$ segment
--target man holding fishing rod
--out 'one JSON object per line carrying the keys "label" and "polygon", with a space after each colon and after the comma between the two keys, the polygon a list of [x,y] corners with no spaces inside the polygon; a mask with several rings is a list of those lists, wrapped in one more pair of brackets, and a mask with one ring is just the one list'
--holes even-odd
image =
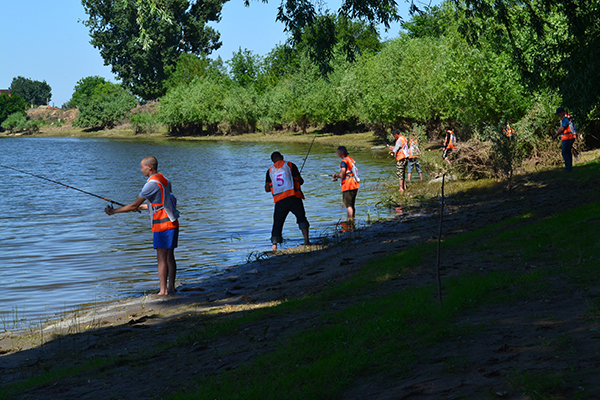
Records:
{"label": "man holding fishing rod", "polygon": [[[117,208],[105,207],[106,215],[149,209],[152,219],[153,245],[157,252],[158,270],[160,289],[158,295],[167,295],[175,292],[176,265],[174,250],[177,246],[178,242],[179,224],[178,219],[179,213],[176,209],[176,201],[171,192],[171,184],[164,176],[157,171],[158,162],[155,156],[147,156],[140,162],[140,170],[148,179],[141,192],[134,202]],[[147,200],[149,204],[141,204]]]}
{"label": "man holding fishing rod", "polygon": [[273,165],[267,170],[265,185],[265,191],[272,193],[275,205],[271,238],[273,252],[277,250],[277,244],[283,242],[282,233],[283,226],[287,216],[291,211],[296,217],[297,223],[303,235],[305,245],[309,245],[309,223],[306,217],[303,202],[304,196],[300,188],[304,181],[300,174],[296,165],[290,162],[285,162],[283,157],[280,152],[276,151],[271,154]]}
{"label": "man holding fishing rod", "polygon": [[354,221],[355,211],[355,203],[358,190],[360,185],[355,161],[349,156],[346,146],[339,146],[336,151],[337,156],[342,159],[340,166],[340,172],[332,175],[333,181],[341,179],[342,201],[343,207],[345,207],[347,211],[347,221],[350,222]]}

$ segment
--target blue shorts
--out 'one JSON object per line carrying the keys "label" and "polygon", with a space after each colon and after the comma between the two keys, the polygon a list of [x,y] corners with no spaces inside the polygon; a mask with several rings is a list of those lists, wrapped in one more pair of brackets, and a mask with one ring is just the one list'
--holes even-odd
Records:
{"label": "blue shorts", "polygon": [[178,245],[178,236],[179,228],[177,228],[159,232],[154,232],[153,237],[153,244],[155,249],[161,248],[164,249],[175,249]]}

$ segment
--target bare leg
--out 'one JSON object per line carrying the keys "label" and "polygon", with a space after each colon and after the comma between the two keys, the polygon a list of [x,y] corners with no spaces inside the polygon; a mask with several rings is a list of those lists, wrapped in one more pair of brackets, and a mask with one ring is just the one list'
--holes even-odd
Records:
{"label": "bare leg", "polygon": [[349,221],[353,221],[354,219],[355,211],[355,207],[347,207],[347,220]]}
{"label": "bare leg", "polygon": [[176,263],[174,256],[174,249],[157,249],[158,272],[160,287],[159,295],[166,295],[175,291]]}
{"label": "bare leg", "polygon": [[421,180],[422,182],[423,178],[422,173],[419,173],[420,182]]}
{"label": "bare leg", "polygon": [[308,245],[310,244],[309,237],[309,232],[308,228],[301,228],[302,233],[304,238],[304,245]]}
{"label": "bare leg", "polygon": [[411,179],[412,173],[408,173],[407,176],[407,181],[411,181]]}

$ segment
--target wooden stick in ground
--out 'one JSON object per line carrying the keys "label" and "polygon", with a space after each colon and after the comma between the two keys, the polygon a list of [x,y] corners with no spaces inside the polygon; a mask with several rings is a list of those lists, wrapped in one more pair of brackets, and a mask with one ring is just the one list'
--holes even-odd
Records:
{"label": "wooden stick in ground", "polygon": [[440,272],[441,244],[442,231],[444,210],[444,194],[445,172],[442,177],[441,198],[440,218],[438,239],[437,246],[437,270],[438,292],[438,296],[441,308],[443,304],[442,295],[441,276]]}

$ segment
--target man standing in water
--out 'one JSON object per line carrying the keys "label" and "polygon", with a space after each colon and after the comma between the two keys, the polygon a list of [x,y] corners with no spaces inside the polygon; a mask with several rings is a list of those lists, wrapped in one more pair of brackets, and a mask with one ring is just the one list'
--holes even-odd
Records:
{"label": "man standing in water", "polygon": [[345,146],[339,146],[335,154],[342,159],[340,166],[340,172],[332,175],[333,180],[341,179],[342,199],[343,208],[344,206],[347,211],[347,220],[350,222],[354,220],[355,212],[355,202],[359,185],[358,178],[356,173],[355,162],[352,158],[348,156],[348,152]]}
{"label": "man standing in water", "polygon": [[395,139],[395,146],[389,146],[389,154],[395,157],[396,161],[396,175],[398,179],[399,183],[399,192],[402,194],[407,189],[405,177],[409,154],[409,148],[407,140],[400,132],[398,129],[392,130],[392,134]]}
{"label": "man standing in water", "polygon": [[[171,192],[171,184],[164,176],[157,171],[158,165],[156,157],[148,156],[141,160],[140,170],[148,179],[141,192],[134,202],[118,208],[105,207],[106,214],[111,215],[118,213],[137,211],[141,209],[149,209],[152,219],[153,245],[157,252],[158,270],[160,289],[158,295],[166,295],[175,292],[176,264],[174,251],[178,243],[179,224],[178,219],[179,213],[176,209],[176,201]],[[148,204],[141,204],[148,200]]]}
{"label": "man standing in water", "polygon": [[305,245],[309,245],[309,223],[305,215],[305,211],[303,203],[304,196],[300,187],[304,182],[296,165],[290,162],[285,162],[281,152],[272,152],[271,159],[274,164],[268,170],[266,176],[265,191],[272,193],[275,205],[271,238],[273,252],[277,250],[277,244],[283,242],[282,233],[283,226],[287,216],[291,211],[296,217],[297,223],[303,235]]}

